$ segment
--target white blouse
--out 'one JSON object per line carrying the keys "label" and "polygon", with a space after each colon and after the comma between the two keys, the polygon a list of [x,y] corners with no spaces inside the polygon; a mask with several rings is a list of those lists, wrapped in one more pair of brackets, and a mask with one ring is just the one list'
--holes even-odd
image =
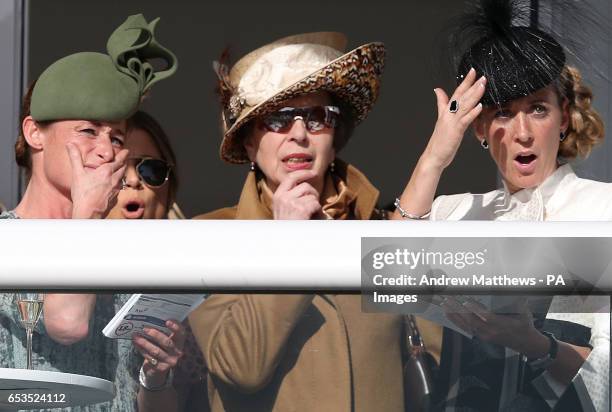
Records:
{"label": "white blouse", "polygon": [[[467,193],[437,197],[433,203],[430,220],[486,220],[509,221],[607,221],[612,220],[612,183],[604,183],[577,177],[569,164],[567,164],[560,167],[539,186],[532,189],[526,189],[510,194],[506,187],[483,194]],[[606,296],[592,296],[587,299],[583,296],[554,296],[547,318],[574,322],[591,328],[591,344],[593,349],[572,382],[577,392],[585,410],[609,411],[610,298]],[[545,373],[532,382],[552,408],[567,387],[557,382],[549,373]],[[603,308],[599,313],[568,313],[568,308],[585,307],[584,305]]]}

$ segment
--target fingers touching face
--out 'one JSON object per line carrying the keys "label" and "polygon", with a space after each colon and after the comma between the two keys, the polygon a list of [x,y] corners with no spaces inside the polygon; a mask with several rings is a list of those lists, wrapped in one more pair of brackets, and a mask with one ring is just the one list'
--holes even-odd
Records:
{"label": "fingers touching face", "polygon": [[69,143],[77,148],[84,168],[95,168],[114,161],[125,145],[126,121],[116,123],[102,122],[95,122],[84,120],[65,120],[57,121],[44,125],[38,124],[28,116],[22,124],[25,138],[32,149],[32,158],[34,174],[41,171],[45,174],[45,178],[65,193],[70,193],[72,171],[71,162],[67,148]]}
{"label": "fingers touching face", "polygon": [[126,122],[113,123],[105,122],[98,122],[83,120],[79,120],[73,121],[66,121],[54,122],[50,127],[50,132],[51,136],[47,144],[65,143],[71,142],[78,147],[82,157],[84,166],[87,167],[95,168],[103,164],[112,162],[117,154],[124,148],[126,137]]}

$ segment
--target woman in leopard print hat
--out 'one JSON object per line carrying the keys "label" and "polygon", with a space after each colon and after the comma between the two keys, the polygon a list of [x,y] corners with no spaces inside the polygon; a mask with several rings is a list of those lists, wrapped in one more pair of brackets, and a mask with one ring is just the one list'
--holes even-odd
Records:
{"label": "woman in leopard print hat", "polygon": [[[214,64],[219,76],[223,126],[222,158],[229,163],[250,163],[251,167],[237,205],[199,216],[205,219],[289,219],[366,220],[384,217],[376,207],[379,192],[360,171],[336,158],[337,152],[346,144],[354,127],[366,117],[377,98],[386,49],[382,43],[368,43],[345,54],[346,37],[339,33],[308,33],[281,39],[247,54],[229,69],[223,64]],[[266,295],[262,294],[211,295],[190,317],[191,326],[208,368],[208,385],[211,409],[215,411],[312,411],[369,410],[404,411],[402,363],[402,317],[395,314],[362,314],[360,296],[321,294]],[[292,268],[286,267],[288,277]]]}

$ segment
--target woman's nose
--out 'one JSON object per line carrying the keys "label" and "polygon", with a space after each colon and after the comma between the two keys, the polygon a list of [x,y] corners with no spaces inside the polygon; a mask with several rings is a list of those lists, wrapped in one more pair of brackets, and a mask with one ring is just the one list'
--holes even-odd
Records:
{"label": "woman's nose", "polygon": [[107,163],[113,161],[115,154],[114,147],[109,136],[104,135],[100,135],[97,139],[95,149],[95,154],[99,160],[103,163]]}
{"label": "woman's nose", "polygon": [[126,186],[133,188],[139,188],[141,184],[138,174],[137,174],[135,166],[131,164],[126,167],[126,169],[124,177],[124,182]]}
{"label": "woman's nose", "polygon": [[515,118],[515,138],[520,142],[526,142],[530,141],[533,137],[531,131],[529,120],[527,114],[523,112],[519,112]]}
{"label": "woman's nose", "polygon": [[306,126],[305,121],[302,117],[298,116],[295,120],[289,132],[289,136],[291,140],[298,142],[303,142],[307,137],[307,130]]}

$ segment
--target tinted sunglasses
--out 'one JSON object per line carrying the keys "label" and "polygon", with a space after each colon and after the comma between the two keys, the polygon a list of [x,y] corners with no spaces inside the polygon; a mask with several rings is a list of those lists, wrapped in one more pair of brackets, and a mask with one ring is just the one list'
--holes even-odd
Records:
{"label": "tinted sunglasses", "polygon": [[141,158],[131,158],[128,160],[136,162],[135,169],[140,180],[149,187],[155,188],[160,187],[165,184],[168,179],[172,169],[172,165],[163,160],[149,157],[143,157]]}
{"label": "tinted sunglasses", "polygon": [[281,133],[285,133],[289,131],[296,120],[300,120],[304,121],[306,128],[309,132],[318,132],[325,128],[335,128],[338,124],[340,116],[340,109],[336,106],[313,106],[311,107],[301,107],[297,108],[291,107],[285,107],[271,113],[261,116],[258,123],[263,129],[274,132]]}

